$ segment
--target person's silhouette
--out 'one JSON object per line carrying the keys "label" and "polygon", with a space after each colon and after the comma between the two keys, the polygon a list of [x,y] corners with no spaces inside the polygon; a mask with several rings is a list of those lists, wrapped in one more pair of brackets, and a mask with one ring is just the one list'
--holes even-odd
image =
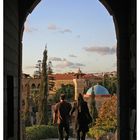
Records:
{"label": "person's silhouette", "polygon": [[[92,118],[91,118],[87,104],[88,103],[84,101],[82,94],[79,94],[78,100],[75,102],[73,106],[71,112],[71,116],[74,111],[75,113],[75,121],[74,119],[75,125],[75,129],[77,136],[77,140],[85,140],[86,133],[90,130],[89,129],[88,124],[92,122]],[[82,135],[79,134],[82,133]]]}
{"label": "person's silhouette", "polygon": [[66,133],[65,140],[68,140],[69,136],[69,130],[70,116],[71,104],[66,101],[65,100],[65,95],[63,94],[61,94],[60,98],[60,102],[59,102],[55,105],[54,112],[54,117],[53,121],[54,119],[54,124],[56,123],[58,124],[58,128],[59,140],[63,140],[63,129],[64,129]]}

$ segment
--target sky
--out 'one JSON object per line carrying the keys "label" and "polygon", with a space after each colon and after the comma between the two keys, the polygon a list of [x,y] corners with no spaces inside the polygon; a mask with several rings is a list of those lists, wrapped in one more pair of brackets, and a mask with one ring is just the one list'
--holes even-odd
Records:
{"label": "sky", "polygon": [[47,45],[48,57],[48,61],[52,61],[52,68],[54,73],[75,72],[80,68],[84,73],[90,73],[103,72],[116,71],[116,35],[114,23],[112,17],[103,5],[97,0],[42,0],[33,11],[27,18],[25,23],[25,27],[23,37],[23,62],[22,69],[23,73],[27,73],[33,75],[34,71],[36,70],[35,66],[38,60],[43,60],[43,51]]}

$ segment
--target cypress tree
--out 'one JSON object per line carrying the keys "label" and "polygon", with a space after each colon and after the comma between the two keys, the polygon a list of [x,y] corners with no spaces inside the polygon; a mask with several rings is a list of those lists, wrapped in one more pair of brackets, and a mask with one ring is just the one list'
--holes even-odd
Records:
{"label": "cypress tree", "polygon": [[48,89],[49,91],[53,91],[53,88],[55,85],[54,79],[55,81],[53,74],[52,66],[52,62],[50,61],[49,60],[48,67]]}
{"label": "cypress tree", "polygon": [[95,95],[92,95],[89,100],[88,103],[89,111],[92,118],[93,119],[92,124],[93,125],[95,125],[96,119],[98,116],[98,112],[96,106]]}
{"label": "cypress tree", "polygon": [[48,89],[48,82],[47,67],[47,52],[46,47],[43,53],[42,69],[41,75],[41,79],[40,92],[39,102],[38,109],[38,118],[37,116],[38,120],[38,124],[48,124],[48,107],[47,109],[48,105],[47,103]]}

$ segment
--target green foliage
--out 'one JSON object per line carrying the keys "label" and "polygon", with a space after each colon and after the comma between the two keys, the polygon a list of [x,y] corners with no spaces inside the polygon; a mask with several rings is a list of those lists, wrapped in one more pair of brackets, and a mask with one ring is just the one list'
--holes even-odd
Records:
{"label": "green foliage", "polygon": [[38,110],[38,121],[36,121],[40,124],[47,124],[48,122],[48,116],[47,103],[48,87],[48,82],[47,84],[48,79],[47,70],[47,63],[46,65],[47,61],[47,50],[45,49],[43,53],[43,61],[42,65],[41,80],[40,91],[39,95]]}
{"label": "green foliage", "polygon": [[26,85],[27,93],[25,97],[25,109],[23,113],[23,119],[25,122],[25,126],[30,126],[31,124],[30,120],[30,116],[29,112],[30,114],[29,109],[29,101],[30,103],[29,96],[30,93],[29,84]]}
{"label": "green foliage", "polygon": [[114,94],[115,93],[116,95],[117,89],[117,83],[118,85],[117,81],[117,77],[109,77],[108,75],[104,75],[104,78],[102,82],[100,82],[100,84],[107,88],[110,94]]}
{"label": "green foliage", "polygon": [[70,84],[65,85],[63,84],[62,84],[60,89],[57,90],[55,96],[54,94],[54,99],[53,97],[54,102],[58,102],[60,97],[60,94],[64,93],[66,96],[66,100],[67,100],[71,101],[73,97],[74,93],[74,86]]}
{"label": "green foliage", "polygon": [[90,114],[93,120],[92,125],[94,125],[97,117],[98,117],[98,112],[96,106],[95,97],[91,97],[88,101],[88,105]]}
{"label": "green foliage", "polygon": [[91,129],[90,127],[89,136],[90,136],[94,138],[101,137],[107,133],[108,132],[115,132],[117,125],[117,97],[115,96],[113,96],[105,102],[104,103],[101,107],[98,113],[98,118],[96,119],[96,123]]}
{"label": "green foliage", "polygon": [[100,139],[98,138],[105,136],[103,135],[107,134],[107,131],[105,131],[101,129],[100,129],[97,127],[93,127],[89,129],[88,136],[93,138]]}
{"label": "green foliage", "polygon": [[56,126],[44,125],[33,125],[35,126],[27,127],[26,128],[25,132],[26,140],[37,140],[51,138],[57,138],[58,137],[58,133],[57,128]]}
{"label": "green foliage", "polygon": [[52,66],[52,62],[50,61],[49,60],[48,67],[48,87],[49,91],[53,91],[53,88],[55,85],[54,79],[55,81],[53,74]]}
{"label": "green foliage", "polygon": [[96,126],[100,127],[105,130],[108,131],[114,131],[115,128],[116,130],[117,122],[117,98],[116,96],[112,96],[110,99],[105,102],[104,103],[102,106],[99,111],[99,116],[96,122]]}

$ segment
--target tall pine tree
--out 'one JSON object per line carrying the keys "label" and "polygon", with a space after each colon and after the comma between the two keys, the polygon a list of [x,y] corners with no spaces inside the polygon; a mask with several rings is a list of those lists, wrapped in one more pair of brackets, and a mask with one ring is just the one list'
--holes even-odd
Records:
{"label": "tall pine tree", "polygon": [[92,121],[92,125],[95,125],[96,118],[98,117],[98,112],[96,107],[95,94],[94,94],[89,98],[88,105],[90,114],[93,120]]}
{"label": "tall pine tree", "polygon": [[55,81],[53,74],[52,66],[52,62],[50,60],[48,63],[48,89],[49,91],[53,91],[53,88],[55,85],[54,79]]}
{"label": "tall pine tree", "polygon": [[48,110],[47,106],[48,106],[47,102],[48,90],[48,81],[47,66],[47,52],[46,47],[43,53],[42,69],[41,75],[41,79],[40,92],[39,102],[38,109],[38,124],[48,124]]}

